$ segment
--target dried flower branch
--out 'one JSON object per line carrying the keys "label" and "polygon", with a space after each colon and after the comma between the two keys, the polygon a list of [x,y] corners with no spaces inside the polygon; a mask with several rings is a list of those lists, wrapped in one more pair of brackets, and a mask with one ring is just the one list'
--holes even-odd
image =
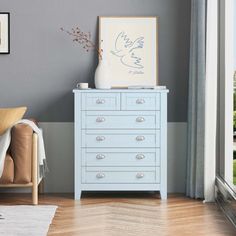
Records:
{"label": "dried flower branch", "polygon": [[98,47],[91,39],[91,33],[89,32],[87,33],[82,31],[79,27],[75,27],[71,29],[71,31],[65,29],[61,27],[60,30],[66,33],[70,36],[72,37],[73,42],[76,42],[80,44],[83,48],[84,49],[88,52],[92,50],[96,50],[98,54],[100,60],[101,58],[102,60],[102,54],[103,50]]}

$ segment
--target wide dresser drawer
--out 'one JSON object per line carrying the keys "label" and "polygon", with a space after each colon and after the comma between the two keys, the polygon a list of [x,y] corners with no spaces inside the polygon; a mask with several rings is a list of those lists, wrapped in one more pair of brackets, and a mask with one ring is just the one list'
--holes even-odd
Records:
{"label": "wide dresser drawer", "polygon": [[82,94],[82,110],[120,110],[120,93],[84,93],[86,94]]}
{"label": "wide dresser drawer", "polygon": [[160,166],[160,149],[151,148],[149,149],[125,148],[121,149],[115,148],[108,148],[104,149],[98,148],[83,148],[82,151],[82,166]]}
{"label": "wide dresser drawer", "polygon": [[82,147],[100,147],[98,148],[105,147],[125,147],[134,148],[132,147],[141,148],[145,147],[147,148],[156,147],[160,147],[160,139],[159,135],[160,131],[158,130],[155,131],[151,130],[148,133],[148,130],[136,132],[132,134],[131,131],[123,131],[116,132],[113,130],[110,131],[114,133],[105,133],[105,130],[103,130],[99,134],[97,130],[82,130],[83,136],[82,143]]}
{"label": "wide dresser drawer", "polygon": [[84,111],[82,115],[82,128],[85,129],[159,129],[160,127],[160,112],[151,111],[145,112],[146,111],[140,112],[128,111],[122,112],[124,111]]}
{"label": "wide dresser drawer", "polygon": [[126,170],[123,168],[119,170],[112,170],[112,168],[106,168],[104,167],[100,169],[89,167],[91,168],[87,167],[88,168],[83,167],[82,179],[82,183],[98,183],[96,184],[103,183],[108,183],[106,184],[113,183],[132,183],[136,184],[143,183],[159,183],[160,181],[160,172],[159,167],[157,168],[146,168],[146,170],[145,171],[145,167],[139,168],[135,168],[134,166],[133,170]]}

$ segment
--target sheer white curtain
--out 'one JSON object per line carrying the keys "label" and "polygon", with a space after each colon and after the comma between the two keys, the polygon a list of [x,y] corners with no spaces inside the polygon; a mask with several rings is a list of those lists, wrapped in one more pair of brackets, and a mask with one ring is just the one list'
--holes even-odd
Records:
{"label": "sheer white curtain", "polygon": [[[223,164],[222,176],[226,182],[232,183],[233,171],[232,153],[233,149],[233,48],[234,44],[233,39],[233,27],[234,17],[233,19],[234,0],[220,0],[219,3],[220,15],[218,15],[217,4],[218,1],[212,0],[208,0],[207,7],[207,14],[206,61],[206,69],[205,114],[205,137],[204,182],[204,197],[206,202],[214,201],[215,196],[216,151],[217,103],[217,96],[220,96],[220,131],[219,135],[220,145],[220,164]],[[217,95],[217,78],[220,77],[220,90],[220,94]],[[217,39],[219,38],[218,30],[220,27],[220,43]],[[221,22],[220,26],[215,23]]]}
{"label": "sheer white curtain", "polygon": [[218,1],[214,0],[207,0],[207,11],[206,44],[206,73],[205,96],[205,138],[204,161],[204,198],[206,202],[214,201],[215,197],[215,188],[216,158],[216,138],[217,116],[217,98],[218,62]]}

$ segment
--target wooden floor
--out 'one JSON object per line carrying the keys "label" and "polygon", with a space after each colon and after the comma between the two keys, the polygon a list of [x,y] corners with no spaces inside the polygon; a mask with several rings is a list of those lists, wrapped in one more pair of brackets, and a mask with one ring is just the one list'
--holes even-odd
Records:
{"label": "wooden floor", "polygon": [[[202,201],[192,200],[180,195],[171,195],[167,201],[161,201],[157,195],[153,193],[114,193],[87,193],[82,195],[82,201],[73,201],[73,195],[64,195],[60,194],[54,195],[41,195],[39,199],[40,204],[59,205],[56,214],[49,231],[48,235],[53,236],[57,236],[61,235],[66,236],[74,235],[83,236],[128,236],[132,235],[139,236],[167,236],[172,235],[179,236],[189,235],[194,236],[205,235],[209,236],[212,235],[217,236],[236,235],[236,232],[232,225],[226,220],[215,204],[203,204]],[[30,204],[31,200],[30,195],[24,194],[0,194],[0,205],[12,204]]]}

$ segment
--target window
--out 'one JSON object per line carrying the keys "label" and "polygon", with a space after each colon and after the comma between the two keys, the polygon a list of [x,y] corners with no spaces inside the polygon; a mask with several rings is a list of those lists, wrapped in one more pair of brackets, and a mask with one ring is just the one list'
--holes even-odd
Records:
{"label": "window", "polygon": [[[218,102],[219,106],[219,150],[218,173],[231,187],[234,181],[233,174],[233,154],[234,146],[236,148],[236,139],[234,139],[234,96],[236,100],[234,93],[234,70],[235,66],[234,57],[234,45],[236,48],[236,42],[234,39],[234,34],[236,25],[235,18],[236,9],[236,5],[235,1],[231,0],[226,1],[220,0],[219,17],[219,90],[219,98]],[[236,119],[235,121],[235,132],[236,130]],[[235,106],[236,109],[236,103]]]}

